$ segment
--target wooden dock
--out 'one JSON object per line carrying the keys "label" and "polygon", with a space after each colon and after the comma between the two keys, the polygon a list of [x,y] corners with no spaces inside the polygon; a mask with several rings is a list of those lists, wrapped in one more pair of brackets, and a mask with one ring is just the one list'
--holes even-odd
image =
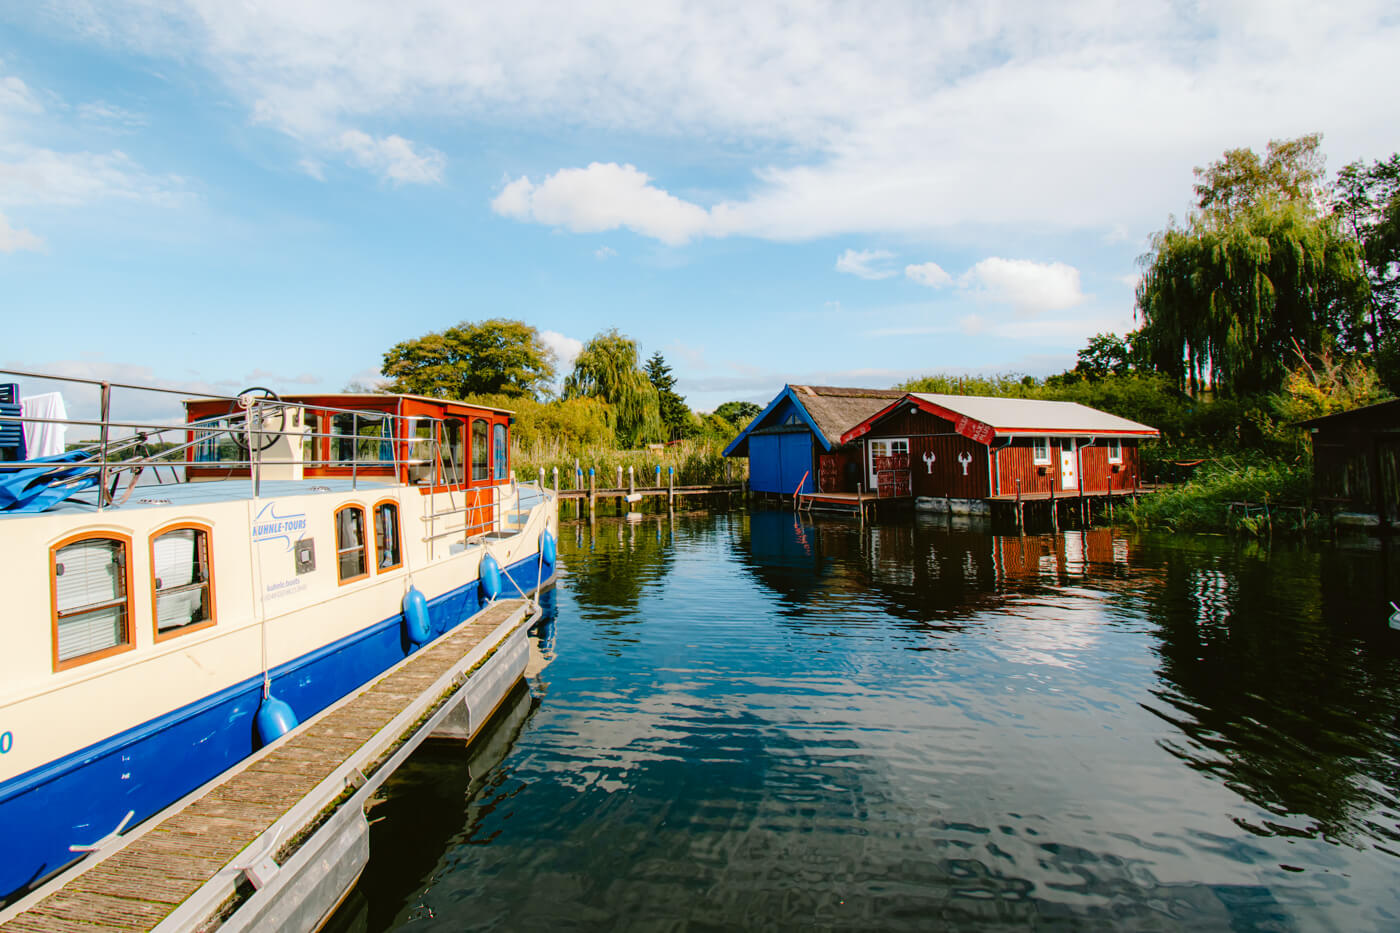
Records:
{"label": "wooden dock", "polygon": [[741,483],[678,486],[674,485],[658,486],[634,486],[618,488],[594,488],[558,489],[555,494],[562,500],[575,502],[579,508],[587,507],[591,513],[600,499],[616,501],[620,508],[623,504],[640,502],[645,499],[665,498],[667,509],[673,508],[677,499],[688,497],[725,496],[743,495],[746,487]]}
{"label": "wooden dock", "polygon": [[[524,648],[520,630],[534,622],[525,599],[498,600],[370,683],[119,840],[41,889],[38,901],[0,923],[0,933],[94,933],[105,930],[196,929],[238,915],[236,911],[259,894],[247,870],[286,871],[312,832],[361,795],[348,793],[377,786],[436,724],[459,712],[455,697],[470,693],[472,675],[515,636]],[[265,911],[243,926],[268,926],[278,914]],[[473,710],[472,722],[484,721],[492,710]],[[363,824],[363,812],[352,815]]]}

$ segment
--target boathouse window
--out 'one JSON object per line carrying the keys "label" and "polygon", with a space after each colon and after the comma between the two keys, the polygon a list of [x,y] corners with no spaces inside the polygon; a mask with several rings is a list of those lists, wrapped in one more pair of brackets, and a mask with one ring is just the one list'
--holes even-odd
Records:
{"label": "boathouse window", "polygon": [[169,530],[153,538],[151,544],[156,640],[212,624],[214,619],[211,564],[209,556],[209,536],[206,529],[195,527],[181,527]]}
{"label": "boathouse window", "polygon": [[1122,463],[1122,443],[1120,439],[1112,439],[1107,441],[1107,458],[1109,463]]}
{"label": "boathouse window", "polygon": [[497,423],[493,428],[494,473],[496,480],[502,480],[506,478],[508,469],[507,436],[506,425]]}
{"label": "boathouse window", "polygon": [[488,423],[483,419],[475,419],[472,425],[471,451],[472,455],[472,481],[490,480],[489,442]]}
{"label": "boathouse window", "polygon": [[374,507],[374,525],[376,552],[376,562],[377,572],[399,567],[402,562],[400,548],[399,515],[397,504],[387,501]]}
{"label": "boathouse window", "polygon": [[340,582],[344,583],[368,575],[367,564],[365,526],[365,514],[362,508],[355,506],[346,506],[338,510],[335,515],[338,571]]}
{"label": "boathouse window", "polygon": [[1048,464],[1051,462],[1050,457],[1050,445],[1048,437],[1037,437],[1032,439],[1033,459],[1033,464]]}
{"label": "boathouse window", "polygon": [[54,607],[54,664],[55,671],[131,648],[129,540],[117,537],[87,536],[56,547],[52,550],[51,567]]}

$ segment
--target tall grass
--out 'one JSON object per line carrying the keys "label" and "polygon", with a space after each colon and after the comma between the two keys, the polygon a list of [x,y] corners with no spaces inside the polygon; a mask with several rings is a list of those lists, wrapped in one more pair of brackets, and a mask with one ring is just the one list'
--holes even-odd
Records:
{"label": "tall grass", "polygon": [[[627,486],[629,466],[639,488],[657,484],[657,467],[660,466],[660,486],[668,485],[670,469],[675,469],[675,485],[707,485],[729,482],[738,483],[747,478],[748,461],[743,458],[726,459],[722,455],[723,445],[711,440],[693,440],[657,449],[620,450],[604,445],[588,445],[571,449],[558,439],[542,438],[534,443],[514,446],[512,460],[517,477],[522,480],[536,479],[543,467],[547,484],[553,485],[553,469],[558,468],[560,488],[572,489],[578,481],[581,488],[588,488],[588,470],[595,470],[594,482],[597,488],[615,488],[618,484],[618,468],[621,467],[622,487]],[[575,478],[575,461],[583,473],[580,481]]]}
{"label": "tall grass", "polygon": [[[1234,530],[1252,534],[1319,526],[1321,517],[1312,511],[1309,465],[1270,460],[1248,461],[1227,457],[1202,465],[1190,480],[1143,497],[1127,511],[1128,520],[1135,525],[1185,531],[1209,531]],[[1230,505],[1244,503],[1254,507],[1248,510]],[[1267,517],[1261,513],[1263,505],[1268,507]]]}

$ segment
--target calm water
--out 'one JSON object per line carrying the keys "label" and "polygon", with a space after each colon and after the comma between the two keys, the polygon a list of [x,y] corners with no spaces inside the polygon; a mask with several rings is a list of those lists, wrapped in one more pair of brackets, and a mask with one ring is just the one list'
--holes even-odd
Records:
{"label": "calm water", "polygon": [[1391,551],[1240,544],[1224,538],[1131,536],[1105,529],[1017,539],[920,519],[879,527],[764,512],[565,527],[552,618],[537,634],[537,670],[486,738],[471,749],[427,748],[389,783],[373,812],[372,864],[332,927],[337,930],[584,929],[907,929],[1400,930],[1400,633],[1387,629],[1388,599],[1400,599],[1400,561]]}

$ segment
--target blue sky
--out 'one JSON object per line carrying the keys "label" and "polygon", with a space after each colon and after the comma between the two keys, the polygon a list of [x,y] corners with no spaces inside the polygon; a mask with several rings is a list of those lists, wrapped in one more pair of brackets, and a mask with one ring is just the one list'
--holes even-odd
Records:
{"label": "blue sky", "polygon": [[448,0],[227,2],[223,0],[54,1],[0,8],[0,363],[7,367],[229,391],[253,384],[301,392],[372,380],[392,344],[464,320],[513,316],[539,327],[566,362],[582,340],[612,326],[667,356],[692,406],[771,398],[785,381],[881,386],[926,372],[1060,372],[1094,333],[1133,327],[1133,284],[1149,235],[1190,207],[1192,171],[1228,149],[1321,130],[1330,168],[1400,150],[1400,18],[1394,5],[1358,3],[926,3],[654,3],[472,5]]}

